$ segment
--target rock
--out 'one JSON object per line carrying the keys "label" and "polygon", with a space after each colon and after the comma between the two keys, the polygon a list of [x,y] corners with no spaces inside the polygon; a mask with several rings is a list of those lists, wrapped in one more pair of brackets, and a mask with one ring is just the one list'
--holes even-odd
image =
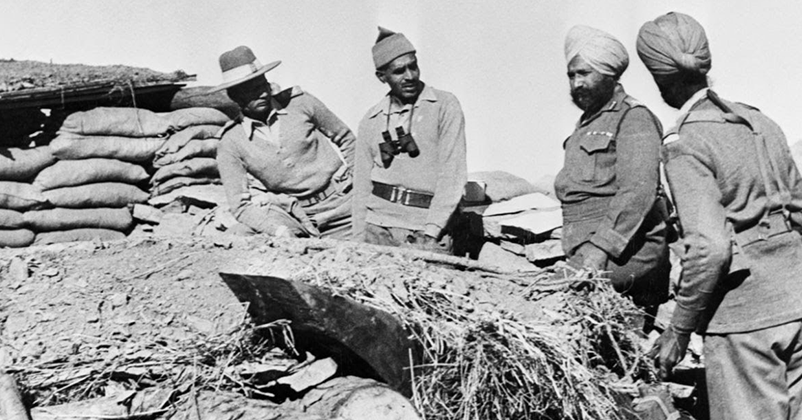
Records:
{"label": "rock", "polygon": [[513,270],[521,270],[525,271],[537,268],[529,262],[528,262],[526,258],[520,257],[512,253],[505,250],[501,247],[490,242],[486,242],[483,246],[479,254],[478,261],[489,265],[493,265],[501,268]]}
{"label": "rock", "polygon": [[[303,411],[312,414],[316,414],[329,418],[343,420],[417,420],[421,419],[411,402],[401,394],[374,380],[350,376],[335,378],[309,391],[300,402]],[[285,404],[289,407],[295,406],[297,402]]]}
{"label": "rock", "polygon": [[23,282],[28,279],[29,275],[29,271],[28,264],[24,261],[17,257],[15,257],[10,260],[8,272],[11,283],[19,283]]}
{"label": "rock", "polygon": [[59,271],[56,267],[52,267],[46,269],[42,271],[41,272],[42,275],[48,277],[54,277],[59,275]]}
{"label": "rock", "polygon": [[109,299],[109,300],[111,304],[112,308],[120,307],[126,305],[128,301],[129,297],[127,294],[123,293],[116,293],[112,295],[111,295]]}
{"label": "rock", "polygon": [[9,349],[5,347],[0,347],[0,371],[4,371],[5,367],[13,365],[14,363],[13,357]]}
{"label": "rock", "polygon": [[181,271],[176,275],[175,279],[176,281],[180,281],[189,279],[193,277],[194,273],[192,270],[186,269]]}
{"label": "rock", "polygon": [[526,245],[525,252],[527,259],[532,262],[545,261],[559,258],[564,256],[561,240],[551,239],[542,242]]}
{"label": "rock", "polygon": [[214,323],[208,320],[192,315],[188,315],[186,318],[186,322],[192,327],[196,330],[204,334],[209,335],[215,332],[215,327]]}
{"label": "rock", "polygon": [[329,357],[324,359],[315,361],[310,364],[301,365],[291,374],[276,380],[277,384],[287,385],[297,392],[301,392],[318,385],[333,377],[337,370],[338,366],[336,362]]}
{"label": "rock", "polygon": [[134,204],[132,212],[134,219],[144,222],[154,224],[159,224],[161,221],[164,215],[160,210],[154,207],[146,205],[140,204]]}
{"label": "rock", "polygon": [[23,312],[17,312],[9,315],[8,316],[4,324],[4,330],[8,332],[12,337],[16,335],[29,329],[31,325],[30,315]]}

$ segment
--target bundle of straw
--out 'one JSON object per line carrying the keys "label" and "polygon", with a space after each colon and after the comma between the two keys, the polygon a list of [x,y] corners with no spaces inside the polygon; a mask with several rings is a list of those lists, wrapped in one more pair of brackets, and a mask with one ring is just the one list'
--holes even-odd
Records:
{"label": "bundle of straw", "polygon": [[[558,320],[550,323],[526,321],[501,309],[496,311],[478,310],[468,297],[455,293],[442,283],[404,275],[403,288],[393,287],[388,300],[365,281],[355,281],[360,272],[317,272],[312,276],[306,276],[305,280],[389,312],[405,322],[424,349],[423,361],[412,367],[413,401],[426,419],[613,419],[621,417],[614,397],[617,387],[610,383],[611,373],[631,374],[638,358],[636,340],[628,331],[624,321],[637,312],[633,304],[622,298],[602,279],[592,279],[599,284],[590,294],[564,293],[566,302]],[[395,267],[385,265],[386,270],[404,272],[403,263]],[[528,278],[534,284],[538,279]]]}

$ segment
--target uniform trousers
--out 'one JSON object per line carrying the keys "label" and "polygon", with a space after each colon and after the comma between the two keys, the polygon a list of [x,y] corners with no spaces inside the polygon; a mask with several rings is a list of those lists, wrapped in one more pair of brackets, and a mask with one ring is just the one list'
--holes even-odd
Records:
{"label": "uniform trousers", "polygon": [[800,404],[802,400],[802,319],[777,326],[743,333],[719,334],[706,334],[704,345],[705,364],[711,420],[802,419]]}

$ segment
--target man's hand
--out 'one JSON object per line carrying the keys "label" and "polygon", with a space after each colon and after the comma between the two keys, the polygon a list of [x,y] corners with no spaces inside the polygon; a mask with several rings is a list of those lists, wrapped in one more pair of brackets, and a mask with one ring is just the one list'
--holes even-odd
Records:
{"label": "man's hand", "polygon": [[581,266],[577,268],[584,268],[597,271],[602,271],[606,269],[607,261],[607,253],[590,242],[587,242],[580,246],[575,255],[577,263]]}
{"label": "man's hand", "polygon": [[671,325],[660,335],[650,352],[650,357],[654,358],[660,380],[664,381],[668,379],[672,373],[673,368],[684,358],[691,334],[676,332]]}
{"label": "man's hand", "polygon": [[407,242],[411,244],[415,244],[426,247],[431,248],[435,248],[439,247],[439,241],[435,238],[431,236],[425,234],[423,230],[413,231],[413,233],[407,237]]}

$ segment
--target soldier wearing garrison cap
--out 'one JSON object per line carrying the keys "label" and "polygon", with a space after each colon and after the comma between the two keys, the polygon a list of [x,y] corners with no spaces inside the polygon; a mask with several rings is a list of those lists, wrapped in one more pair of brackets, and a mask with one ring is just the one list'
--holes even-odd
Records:
{"label": "soldier wearing garrison cap", "polygon": [[225,127],[217,153],[218,166],[231,210],[246,232],[279,235],[345,238],[350,234],[352,174],[355,138],[351,130],[318,99],[297,87],[281,91],[269,83],[264,74],[277,66],[281,62],[275,61],[263,66],[248,47],[240,46],[221,55],[220,64],[223,74],[223,83],[209,92],[226,89],[228,96],[240,106],[242,115]]}
{"label": "soldier wearing garrison cap", "polygon": [[670,325],[656,342],[653,353],[662,378],[669,377],[674,366],[684,357],[690,334],[694,331],[704,335],[704,358],[711,419],[790,419],[802,416],[802,258],[802,178],[791,156],[785,136],[777,124],[755,108],[723,99],[708,87],[707,74],[711,68],[711,54],[704,28],[690,16],[671,12],[641,26],[637,41],[638,54],[653,76],[665,103],[681,111],[676,126],[668,131],[663,149],[666,173],[681,225],[682,275],[676,294],[676,306]]}
{"label": "soldier wearing garrison cap", "polygon": [[379,28],[379,36],[372,50],[375,72],[378,79],[389,86],[390,91],[380,102],[369,110],[360,123],[356,150],[354,183],[353,230],[355,239],[375,244],[410,247],[440,252],[451,252],[449,222],[459,203],[467,177],[464,117],[459,103],[453,94],[426,85],[419,79],[420,73],[415,48],[403,34]]}
{"label": "soldier wearing garrison cap", "polygon": [[632,297],[635,303],[655,312],[656,306],[667,300],[669,271],[665,201],[660,193],[659,172],[661,126],[651,111],[626,93],[618,81],[630,62],[627,52],[622,44],[608,33],[585,26],[574,26],[566,36],[565,51],[572,100],[583,112],[573,133],[564,143],[565,163],[555,180],[555,191],[562,204],[564,222],[562,244],[571,266],[604,271],[616,290]]}

